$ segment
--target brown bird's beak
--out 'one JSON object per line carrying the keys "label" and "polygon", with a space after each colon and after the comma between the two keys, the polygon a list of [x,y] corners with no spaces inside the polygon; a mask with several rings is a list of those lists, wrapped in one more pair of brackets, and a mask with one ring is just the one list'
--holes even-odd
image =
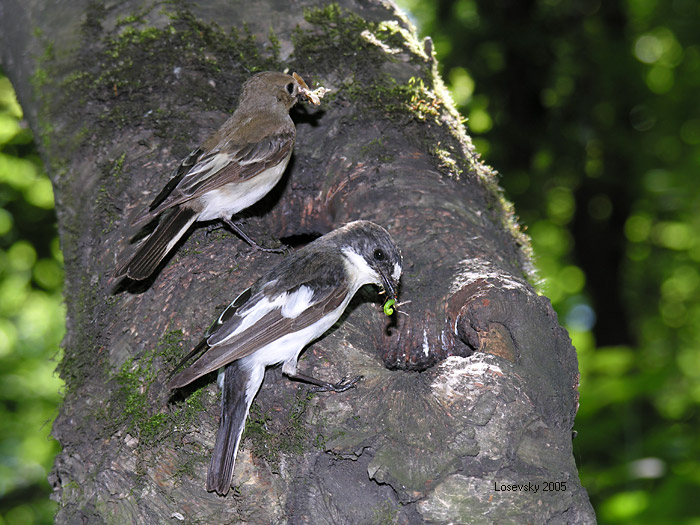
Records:
{"label": "brown bird's beak", "polygon": [[295,71],[292,75],[295,80],[296,80],[300,87],[299,94],[303,96],[310,102],[315,105],[320,105],[320,98],[322,98],[328,90],[322,87],[316,89],[312,91],[305,82]]}

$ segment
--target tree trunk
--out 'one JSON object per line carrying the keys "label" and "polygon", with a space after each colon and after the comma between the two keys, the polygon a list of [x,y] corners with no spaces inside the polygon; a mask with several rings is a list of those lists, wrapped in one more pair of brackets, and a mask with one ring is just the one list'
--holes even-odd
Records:
{"label": "tree trunk", "polygon": [[[347,0],[331,5],[315,2],[210,2],[205,7],[172,2],[147,6],[141,1],[52,3],[4,0],[0,10],[4,66],[18,90],[53,181],[66,269],[67,332],[60,374],[66,382],[65,399],[52,431],[63,447],[51,477],[59,507],[57,523],[423,523],[582,523],[596,520],[578,477],[570,443],[578,395],[577,356],[547,299],[537,295],[528,281],[527,239],[520,233],[491,170],[479,161],[439,78],[430,40],[419,42],[406,20],[385,0]],[[214,224],[195,227],[150,283],[113,292],[110,273],[135,232],[129,220],[158,193],[181,158],[228,118],[244,80],[257,70],[298,71],[310,85],[331,88],[320,109],[299,108],[292,113],[298,132],[294,157],[280,186],[246,214],[246,229],[258,242],[278,238],[297,246],[352,219],[369,219],[387,227],[405,254],[398,320],[390,325],[372,291],[359,294],[341,323],[306,350],[298,369],[328,380],[363,374],[359,387],[340,394],[307,394],[307,388],[270,369],[252,410],[234,473],[234,491],[224,498],[205,492],[205,476],[218,422],[218,391],[212,379],[171,400],[164,386],[167,375],[229,301],[284,256],[256,251]]]}

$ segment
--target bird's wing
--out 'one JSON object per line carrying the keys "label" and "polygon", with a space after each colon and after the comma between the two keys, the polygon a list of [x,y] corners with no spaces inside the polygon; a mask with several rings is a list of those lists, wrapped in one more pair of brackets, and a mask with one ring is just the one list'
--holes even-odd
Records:
{"label": "bird's wing", "polygon": [[[140,225],[154,218],[168,206],[161,208],[160,206],[170,195],[191,169],[197,162],[204,152],[202,148],[198,147],[191,152],[186,158],[181,161],[168,182],[159,193],[150,205],[137,216],[132,222],[132,226]],[[159,211],[155,211],[157,208]]]}
{"label": "bird's wing", "polygon": [[[264,290],[248,298],[245,302],[234,307],[235,302],[224,311],[206,339],[206,343],[210,348],[195,362],[187,369],[173,377],[169,384],[169,388],[179,388],[202,376],[238,359],[245,357],[288,334],[293,333],[308,327],[339,307],[350,292],[349,287],[328,284],[319,287],[317,282],[308,282],[300,285],[289,291],[273,296],[266,294]],[[228,310],[233,307],[233,314]]]}
{"label": "bird's wing", "polygon": [[[174,176],[152,203],[147,213],[151,218],[166,209],[199,197],[208,192],[230,183],[245,181],[267,169],[280,163],[290,154],[294,144],[295,133],[293,128],[279,133],[268,135],[257,141],[243,144],[225,151],[219,147],[207,152],[196,150],[185,159]],[[189,169],[183,169],[188,161],[190,164]]]}
{"label": "bird's wing", "polygon": [[198,162],[205,151],[199,146],[191,152],[185,159],[183,159],[170,180],[164,187],[149,207],[149,211],[156,209],[171,193]]}
{"label": "bird's wing", "polygon": [[189,361],[196,355],[200,354],[209,348],[207,341],[211,335],[221,328],[221,326],[237,312],[239,308],[249,300],[251,296],[251,288],[247,288],[235,299],[227,307],[211,326],[210,326],[205,335],[193,349],[183,358],[179,362],[168,377],[169,380]]}

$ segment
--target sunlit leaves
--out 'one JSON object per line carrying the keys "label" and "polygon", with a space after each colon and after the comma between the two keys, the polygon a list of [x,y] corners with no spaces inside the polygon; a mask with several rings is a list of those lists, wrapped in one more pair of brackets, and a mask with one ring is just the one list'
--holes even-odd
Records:
{"label": "sunlit leaves", "polygon": [[678,66],[682,62],[683,52],[682,47],[677,40],[673,32],[668,27],[659,27],[638,37],[635,42],[634,47],[634,53],[637,59],[646,64],[655,64],[671,68]]}
{"label": "sunlit leaves", "polygon": [[464,106],[470,101],[474,90],[474,81],[465,68],[459,67],[455,67],[450,70],[448,79],[453,100],[457,106]]}
{"label": "sunlit leaves", "polygon": [[55,415],[62,383],[54,374],[60,344],[65,328],[65,316],[62,300],[63,266],[52,212],[54,204],[51,184],[30,144],[31,137],[8,80],[0,76],[0,421],[0,498],[13,494],[12,502],[4,503],[0,511],[0,523],[51,523],[55,504],[48,500],[49,487],[46,478],[58,448],[56,442],[49,438],[51,420]]}
{"label": "sunlit leaves", "polygon": [[687,144],[691,146],[696,146],[700,145],[700,118],[692,118],[682,123],[679,132],[681,139]]}
{"label": "sunlit leaves", "polygon": [[617,493],[605,502],[600,510],[601,518],[610,521],[626,521],[636,516],[649,506],[649,495],[644,491],[640,490]]}

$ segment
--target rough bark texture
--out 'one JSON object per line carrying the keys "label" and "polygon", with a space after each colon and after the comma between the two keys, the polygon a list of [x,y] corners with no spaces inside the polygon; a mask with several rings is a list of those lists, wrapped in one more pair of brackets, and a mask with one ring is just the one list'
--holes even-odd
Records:
{"label": "rough bark texture", "polygon": [[[585,523],[595,519],[573,461],[571,435],[578,399],[576,354],[549,303],[527,283],[527,253],[490,170],[480,163],[441,86],[429,41],[421,42],[388,3],[377,0],[347,0],[331,6],[314,1],[209,2],[207,6],[90,1],[47,6],[42,2],[5,0],[0,8],[3,60],[38,138],[54,184],[66,270],[67,333],[61,375],[66,381],[65,401],[54,424],[54,435],[63,446],[51,477],[59,503],[57,523],[424,523]],[[405,261],[399,320],[389,327],[371,290],[360,294],[338,326],[306,351],[299,369],[330,380],[362,373],[365,379],[356,389],[340,394],[307,395],[306,388],[270,369],[254,405],[234,475],[235,490],[225,499],[206,492],[203,486],[218,419],[218,394],[211,376],[173,400],[162,386],[175,361],[190,349],[222,307],[282,256],[254,251],[227,231],[201,225],[188,236],[151,282],[113,292],[109,277],[117,256],[134,234],[129,219],[159,191],[179,159],[225,120],[237,100],[241,84],[253,71],[286,68],[333,90],[319,110],[301,108],[293,113],[298,132],[296,152],[280,187],[247,214],[247,231],[258,240],[278,238],[298,244],[358,217],[386,226],[403,249]]]}

